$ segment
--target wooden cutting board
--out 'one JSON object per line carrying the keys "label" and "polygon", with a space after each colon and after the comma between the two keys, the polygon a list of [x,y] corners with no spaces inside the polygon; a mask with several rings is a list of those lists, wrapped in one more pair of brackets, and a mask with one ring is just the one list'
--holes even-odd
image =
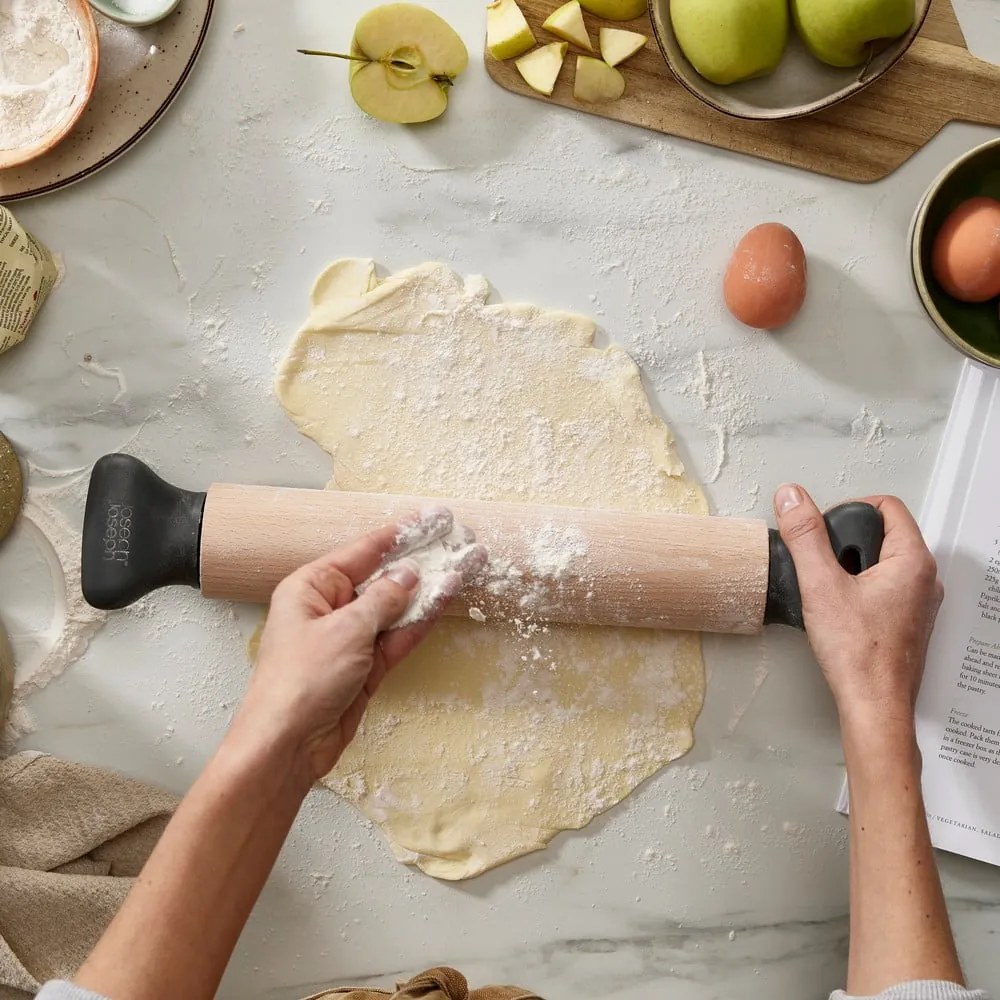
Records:
{"label": "wooden cutting board", "polygon": [[[958,120],[1000,127],[1000,68],[978,59],[969,52],[950,0],[934,0],[922,31],[902,60],[877,82],[845,102],[806,118],[774,122],[747,121],[727,116],[703,104],[676,82],[657,48],[648,17],[621,25],[651,36],[647,48],[620,67],[627,80],[626,94],[620,101],[602,105],[586,105],[575,101],[571,92],[576,68],[572,48],[552,98],[546,98],[528,88],[512,61],[499,62],[486,53],[486,66],[492,78],[507,90],[596,115],[852,181],[869,182],[886,177],[932,139],[949,121]],[[557,5],[557,0],[520,0],[520,4],[539,41],[552,40],[540,25]],[[592,36],[598,23],[609,23],[587,14]]]}

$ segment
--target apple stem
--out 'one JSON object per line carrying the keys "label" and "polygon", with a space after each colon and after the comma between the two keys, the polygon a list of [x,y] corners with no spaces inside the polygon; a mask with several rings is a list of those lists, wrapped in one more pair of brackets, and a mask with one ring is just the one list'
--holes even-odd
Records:
{"label": "apple stem", "polygon": [[298,49],[298,53],[314,56],[321,56],[335,58],[350,61],[355,61],[368,63],[372,61],[366,57],[326,51],[307,49]]}
{"label": "apple stem", "polygon": [[[321,56],[366,63],[376,61],[366,57],[319,50],[303,49],[298,49],[298,53],[315,56]],[[377,60],[396,69],[404,71],[413,71],[417,68],[411,63],[405,60],[396,58],[385,60]],[[438,82],[449,86],[453,81],[448,77],[434,77]],[[444,84],[445,79],[448,83]]]}

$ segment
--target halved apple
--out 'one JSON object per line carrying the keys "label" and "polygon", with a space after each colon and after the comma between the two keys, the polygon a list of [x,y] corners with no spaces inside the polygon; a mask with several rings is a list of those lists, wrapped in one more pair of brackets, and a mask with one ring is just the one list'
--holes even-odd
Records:
{"label": "halved apple", "polygon": [[580,0],[570,0],[552,13],[542,25],[543,29],[564,40],[588,51],[594,51],[585,24]]}
{"label": "halved apple", "polygon": [[507,60],[523,54],[535,44],[535,37],[516,0],[497,0],[487,5],[487,46],[494,59]]}
{"label": "halved apple", "polygon": [[608,65],[604,60],[586,56],[578,56],[574,89],[574,97],[581,102],[592,103],[601,103],[617,100],[625,93],[625,79],[620,71]]}
{"label": "halved apple", "polygon": [[603,18],[620,21],[631,20],[641,17],[647,10],[647,0],[581,0],[582,5],[587,11]]}
{"label": "halved apple", "polygon": [[349,55],[339,53],[301,49],[304,54],[329,56],[350,61],[350,85],[352,95],[361,110],[383,121],[406,124],[425,122],[440,116],[447,109],[449,88],[468,65],[468,53],[462,40],[442,18],[428,9],[410,3],[393,3],[371,9],[357,24]]}
{"label": "halved apple", "polygon": [[648,36],[639,33],[616,28],[600,27],[600,44],[601,54],[605,62],[610,66],[615,67],[641,50],[648,43]]}
{"label": "halved apple", "polygon": [[517,60],[515,66],[528,85],[533,89],[546,96],[551,96],[563,65],[568,46],[567,42],[554,42],[539,48]]}

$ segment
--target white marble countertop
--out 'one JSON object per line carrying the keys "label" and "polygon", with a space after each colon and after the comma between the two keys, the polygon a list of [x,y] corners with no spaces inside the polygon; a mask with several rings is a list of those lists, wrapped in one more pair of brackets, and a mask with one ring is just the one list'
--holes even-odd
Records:
{"label": "white marble countertop", "polygon": [[[768,515],[770,489],[785,478],[801,478],[822,502],[890,490],[919,505],[961,362],[920,314],[905,261],[906,227],[919,196],[939,169],[989,134],[954,124],[886,182],[855,186],[522,100],[494,87],[481,65],[482,7],[467,0],[430,0],[464,35],[474,58],[443,122],[415,131],[372,123],[353,108],[342,65],[295,55],[297,46],[345,46],[366,0],[221,1],[202,62],[178,104],[151,136],[117,165],[69,191],[14,208],[19,218],[66,259],[67,275],[23,347],[0,360],[0,427],[35,466],[50,470],[84,469],[103,453],[127,447],[192,488],[221,480],[319,486],[328,478],[329,460],[287,422],[270,390],[275,363],[304,314],[310,281],[333,257],[369,255],[390,271],[432,258],[489,278],[500,296],[588,313],[635,355],[717,512]],[[678,1000],[740,995],[821,996],[844,980],[847,934],[846,830],[831,808],[842,776],[833,706],[800,635],[774,629],[759,640],[708,638],[709,696],[693,752],[580,834],[561,835],[550,848],[464,884],[443,884],[395,864],[375,831],[329,792],[313,792],[234,959],[220,996],[293,999],[331,983],[394,978],[446,961],[478,981],[518,981],[548,996],[640,998],[657,989]],[[223,731],[246,682],[243,642],[254,615],[174,591],[112,618],[80,661],[30,702],[37,728],[21,745],[117,768],[182,792],[191,782]],[[780,219],[797,230],[810,253],[811,295],[799,322],[777,337],[746,332],[723,314],[718,277],[736,237],[764,219]],[[1000,873],[981,864],[942,859],[960,945],[973,982],[995,984]],[[52,590],[32,532],[22,529],[2,555],[0,608],[27,656]],[[994,0],[963,0],[959,13],[978,55],[1000,61],[1000,24]],[[80,518],[80,483],[68,488],[68,510]],[[34,490],[59,482],[33,472]]]}

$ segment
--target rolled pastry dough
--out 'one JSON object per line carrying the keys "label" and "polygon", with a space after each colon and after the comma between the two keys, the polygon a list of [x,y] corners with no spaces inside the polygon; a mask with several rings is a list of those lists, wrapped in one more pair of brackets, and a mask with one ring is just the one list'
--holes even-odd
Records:
{"label": "rolled pastry dough", "polygon": [[[669,430],[651,411],[636,365],[621,348],[594,349],[595,324],[583,317],[521,305],[489,304],[489,284],[480,276],[464,280],[443,264],[424,264],[379,282],[370,260],[340,260],[322,273],[313,290],[310,315],[279,368],[277,395],[292,421],[334,457],[335,489],[696,513],[707,513],[700,487],[686,478]],[[693,744],[692,728],[704,700],[704,671],[699,637],[693,634],[558,627],[527,618],[513,622],[444,621],[422,648],[392,675],[374,700],[359,736],[326,782],[382,827],[397,857],[441,879],[465,879],[544,846],[561,830],[580,829]]]}

